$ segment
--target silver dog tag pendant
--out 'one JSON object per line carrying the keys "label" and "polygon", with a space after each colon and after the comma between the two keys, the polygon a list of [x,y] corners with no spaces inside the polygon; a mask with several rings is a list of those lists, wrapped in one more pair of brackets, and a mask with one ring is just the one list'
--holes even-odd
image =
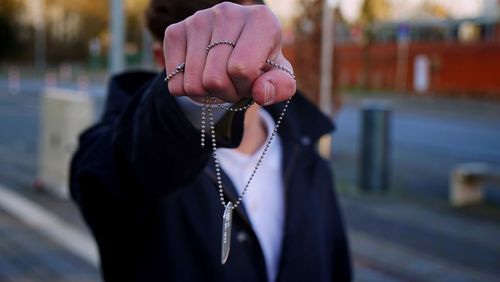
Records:
{"label": "silver dog tag pendant", "polygon": [[228,202],[225,207],[223,215],[222,234],[221,260],[221,264],[225,264],[228,258],[229,252],[230,251],[231,235],[232,220],[233,206],[232,202]]}

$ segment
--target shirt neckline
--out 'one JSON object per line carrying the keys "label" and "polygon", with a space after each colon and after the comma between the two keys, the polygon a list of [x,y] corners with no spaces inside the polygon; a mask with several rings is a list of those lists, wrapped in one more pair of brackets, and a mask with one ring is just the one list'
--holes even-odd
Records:
{"label": "shirt neckline", "polygon": [[[256,162],[261,155],[264,150],[267,143],[274,129],[276,124],[271,115],[266,111],[261,108],[259,110],[259,114],[263,121],[266,129],[266,139],[264,143],[252,154],[245,154],[241,152],[236,149],[224,148],[217,148],[217,154],[221,157],[228,159],[240,165],[245,165],[249,163]],[[281,148],[280,144],[279,136],[276,134],[263,160],[263,165],[264,163],[271,168],[277,168],[279,165],[279,155],[277,151]]]}

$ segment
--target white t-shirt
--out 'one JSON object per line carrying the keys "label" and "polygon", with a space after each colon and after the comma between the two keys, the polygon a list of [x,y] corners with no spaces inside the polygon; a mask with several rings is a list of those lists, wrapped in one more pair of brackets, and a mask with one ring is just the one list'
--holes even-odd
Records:
{"label": "white t-shirt", "polygon": [[[284,193],[282,173],[282,154],[280,137],[276,135],[258,169],[251,183],[243,200],[243,202],[253,228],[257,236],[265,257],[268,277],[270,282],[275,281],[279,267],[284,226],[285,212]],[[263,144],[259,150],[253,155],[246,155],[234,149],[221,148],[216,151],[222,168],[232,181],[238,193],[241,193],[255,167],[258,160],[264,150],[265,144]],[[266,127],[268,136],[266,142],[270,138],[270,132],[274,131],[275,123],[270,114],[264,110],[260,110],[260,114]]]}

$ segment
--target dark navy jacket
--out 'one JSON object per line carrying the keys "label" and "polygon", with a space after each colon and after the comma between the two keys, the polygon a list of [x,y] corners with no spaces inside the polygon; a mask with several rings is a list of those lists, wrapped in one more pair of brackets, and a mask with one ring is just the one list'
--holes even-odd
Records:
{"label": "dark navy jacket", "polygon": [[[71,169],[71,193],[91,229],[99,247],[103,276],[106,281],[211,281],[265,282],[267,278],[263,253],[243,206],[234,211],[231,252],[226,265],[220,264],[222,206],[219,199],[209,148],[201,149],[199,133],[185,117],[169,93],[163,80],[164,74],[136,72],[117,76],[112,80],[104,114],[100,122],[81,135],[78,150],[73,159]],[[279,132],[283,144],[286,215],[282,254],[277,281],[349,281],[351,277],[350,261],[345,231],[335,194],[329,165],[315,153],[314,145],[319,137],[332,129],[331,122],[299,94],[294,97]],[[242,113],[225,116],[217,126],[219,146],[236,147],[241,140],[243,119]],[[228,177],[224,175],[225,197],[233,202],[237,194]],[[275,119],[283,105],[265,107]]]}

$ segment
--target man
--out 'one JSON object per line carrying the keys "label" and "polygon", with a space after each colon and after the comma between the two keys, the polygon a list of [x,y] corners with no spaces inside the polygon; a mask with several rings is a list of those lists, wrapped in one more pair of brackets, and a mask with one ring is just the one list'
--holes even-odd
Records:
{"label": "man", "polygon": [[[332,129],[329,120],[299,94],[295,95],[295,82],[291,65],[281,54],[281,33],[278,21],[269,8],[252,1],[240,1],[247,6],[213,0],[152,0],[147,13],[148,25],[158,42],[154,51],[160,63],[164,64],[166,71],[159,74],[136,72],[116,76],[111,82],[105,113],[99,123],[81,135],[79,148],[73,159],[71,171],[71,191],[93,233],[99,247],[103,276],[106,281],[349,281],[351,276],[349,255],[343,224],[335,197],[329,167],[315,152],[314,145],[318,138]],[[245,111],[227,112],[213,110],[217,143],[217,159],[223,173],[216,169],[210,146],[200,147],[200,103],[206,96],[213,96],[236,107],[244,106],[250,96],[257,103]],[[221,229],[224,207],[220,202],[236,204],[240,201],[232,218],[231,251],[226,263],[221,265]],[[286,100],[294,96],[282,120],[280,114]],[[279,135],[269,143],[275,127],[281,123]],[[267,150],[261,162],[257,161],[263,150]],[[248,182],[248,193],[241,196]]]}

